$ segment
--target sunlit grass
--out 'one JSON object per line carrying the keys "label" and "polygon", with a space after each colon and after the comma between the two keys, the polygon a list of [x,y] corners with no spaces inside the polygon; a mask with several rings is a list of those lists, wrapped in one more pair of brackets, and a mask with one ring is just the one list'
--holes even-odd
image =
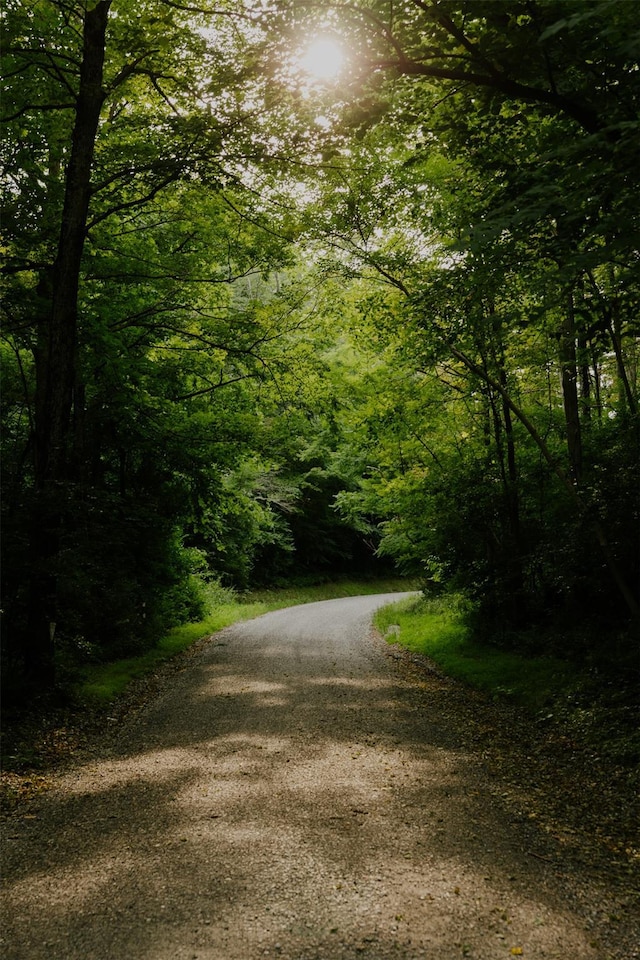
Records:
{"label": "sunlit grass", "polygon": [[[382,609],[375,615],[374,623],[383,634],[388,633],[388,639],[428,657],[445,673],[489,694],[495,698],[506,698],[516,701],[528,709],[536,711],[569,691],[575,682],[575,669],[565,661],[550,657],[530,657],[473,642],[465,618],[464,603],[457,596],[433,599],[405,600]],[[393,624],[400,629],[388,632]]]}
{"label": "sunlit grass", "polygon": [[284,588],[257,590],[251,593],[248,597],[255,602],[263,602],[268,604],[270,609],[275,609],[286,606],[337,598],[409,591],[419,589],[418,582],[397,578],[378,580],[329,582],[324,584],[307,586],[292,586]]}
{"label": "sunlit grass", "polygon": [[396,578],[387,580],[365,581],[348,581],[315,585],[256,591],[241,598],[233,591],[213,585],[210,591],[208,615],[204,620],[179,626],[171,630],[156,647],[138,656],[86,667],[77,691],[80,698],[101,704],[108,704],[124,693],[132,681],[150,674],[165,661],[177,655],[198,641],[214,634],[233,623],[255,618],[271,611],[299,604],[343,597],[398,592],[414,589],[415,584]]}

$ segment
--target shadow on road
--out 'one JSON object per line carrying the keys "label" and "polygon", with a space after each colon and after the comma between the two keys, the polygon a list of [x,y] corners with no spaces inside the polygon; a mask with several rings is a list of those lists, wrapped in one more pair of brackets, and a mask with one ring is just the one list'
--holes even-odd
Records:
{"label": "shadow on road", "polygon": [[527,943],[530,957],[598,958],[599,917],[582,917],[591,892],[561,859],[555,840],[502,801],[500,784],[487,777],[473,739],[473,710],[458,710],[459,691],[435,676],[411,680],[369,637],[347,647],[341,639],[291,639],[249,628],[224,631],[185,672],[172,677],[170,687],[123,729],[109,754],[62,778],[61,788],[39,802],[34,818],[11,824],[4,867],[9,919],[4,948],[6,960],[53,958],[162,960],[181,957],[240,960],[276,955],[291,960],[325,960],[475,957],[482,960],[513,956]]}

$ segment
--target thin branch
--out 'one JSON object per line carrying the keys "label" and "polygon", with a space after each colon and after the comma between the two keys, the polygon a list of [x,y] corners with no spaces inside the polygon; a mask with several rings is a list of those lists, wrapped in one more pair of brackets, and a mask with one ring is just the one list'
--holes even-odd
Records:
{"label": "thin branch", "polygon": [[245,221],[251,223],[266,233],[280,240],[284,240],[290,243],[295,243],[293,239],[271,229],[258,219],[250,216],[246,213],[240,210],[229,198],[223,191],[220,195],[223,202],[235,213]]}
{"label": "thin branch", "polygon": [[87,223],[87,233],[98,224],[117,213],[135,208],[145,204],[154,199],[156,195],[179,177],[179,171],[174,171],[171,175],[157,184],[147,193],[133,200],[124,202],[108,209],[101,214],[96,216]]}
{"label": "thin branch", "polygon": [[465,82],[477,86],[490,88],[502,93],[509,98],[528,102],[544,104],[570,116],[589,133],[597,133],[602,129],[603,125],[593,110],[563,95],[559,95],[551,91],[519,83],[500,73],[484,74],[466,70],[445,68],[408,59],[370,61],[369,66],[376,70],[396,70],[400,75],[411,76],[421,76]]}
{"label": "thin branch", "polygon": [[440,10],[437,5],[429,5],[422,0],[412,0],[413,4],[424,12],[432,19],[438,23],[471,54],[473,60],[483,64],[489,73],[497,78],[501,75],[494,65],[481,53],[476,44],[469,40],[462,29],[458,28],[452,19]]}
{"label": "thin branch", "polygon": [[193,5],[177,3],[175,0],[162,0],[165,6],[184,12],[197,13],[212,17],[219,16],[245,20],[251,23],[255,22],[256,16],[249,13],[238,11],[230,11],[215,9]]}
{"label": "thin branch", "polygon": [[176,396],[172,398],[172,402],[179,402],[212,393],[217,390],[235,383],[250,379],[256,378],[257,373],[247,373],[241,374],[223,381],[221,374],[220,381],[205,388],[193,391],[182,395]]}
{"label": "thin branch", "polygon": [[161,52],[157,49],[153,49],[146,51],[129,64],[125,65],[110,83],[108,90],[111,92],[120,86],[131,76],[136,74],[138,65],[152,55]]}
{"label": "thin branch", "polygon": [[42,104],[34,103],[26,104],[14,113],[1,118],[1,122],[11,122],[32,111],[43,112],[69,110],[75,108],[75,103],[70,102],[66,103],[52,103]]}
{"label": "thin branch", "polygon": [[24,260],[19,263],[9,263],[0,267],[0,274],[13,275],[23,272],[32,272],[46,270],[51,268],[51,262],[41,262]]}

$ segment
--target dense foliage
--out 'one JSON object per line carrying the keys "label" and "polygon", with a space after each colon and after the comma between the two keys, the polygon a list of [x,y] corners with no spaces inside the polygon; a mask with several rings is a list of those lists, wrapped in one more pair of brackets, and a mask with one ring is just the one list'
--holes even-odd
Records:
{"label": "dense foliage", "polygon": [[[4,330],[2,339],[3,603],[5,661],[36,683],[52,683],[56,663],[112,657],[153,644],[169,625],[199,616],[202,580],[216,577],[238,586],[374,568],[374,554],[434,583],[455,583],[476,598],[480,627],[491,638],[521,644],[548,629],[583,656],[594,625],[613,659],[635,660],[640,578],[639,261],[638,192],[640,41],[633,5],[617,0],[368,0],[359,6],[307,1],[178,5],[167,0],[75,2],[8,0],[4,28]],[[334,84],[306,84],[297,79],[291,54],[315,33],[340,34],[348,64]]]}
{"label": "dense foliage", "polygon": [[38,684],[51,682],[56,660],[116,656],[152,643],[173,623],[198,616],[201,604],[198,580],[214,575],[245,587],[256,566],[262,579],[291,572],[296,541],[306,547],[311,537],[302,519],[308,505],[322,534],[318,559],[300,563],[313,570],[349,557],[355,539],[327,503],[340,479],[326,475],[323,450],[307,454],[316,418],[323,419],[322,356],[313,352],[314,286],[294,263],[284,210],[276,221],[245,181],[251,166],[269,159],[265,143],[259,23],[233,3],[202,15],[164,2],[71,4],[44,2],[7,4],[5,25],[4,224],[5,262],[2,435],[4,472],[3,566],[5,677],[14,664]]}
{"label": "dense foliage", "polygon": [[[469,588],[478,601],[479,625],[493,641],[542,643],[545,628],[553,628],[555,646],[586,656],[595,642],[610,661],[623,657],[637,671],[638,587],[640,580],[640,422],[638,417],[639,299],[637,176],[640,36],[630,4],[577,2],[370,3],[352,14],[361,69],[352,79],[352,101],[339,106],[332,162],[324,171],[322,242],[329,245],[343,273],[359,282],[359,343],[374,340],[376,361],[368,407],[361,407],[357,425],[373,469],[363,477],[360,494],[340,494],[344,515],[383,513],[382,550],[433,579]],[[343,141],[348,123],[354,135]]]}

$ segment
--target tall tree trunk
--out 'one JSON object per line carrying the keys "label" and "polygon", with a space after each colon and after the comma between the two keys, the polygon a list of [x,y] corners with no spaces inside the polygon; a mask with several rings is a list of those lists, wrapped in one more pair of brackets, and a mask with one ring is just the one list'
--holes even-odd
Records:
{"label": "tall tree trunk", "polygon": [[[513,421],[510,408],[503,398],[502,411],[505,424],[505,432],[507,444],[507,459],[509,486],[508,491],[508,497],[510,520],[514,541],[520,554],[521,546],[520,513],[517,469],[513,425]],[[506,377],[504,369],[501,373],[501,381],[506,390]]]}
{"label": "tall tree trunk", "polygon": [[510,406],[504,399],[508,386],[505,352],[502,323],[492,303],[490,309],[495,340],[493,351],[495,365],[501,389],[499,394],[501,401],[501,412],[496,411],[496,417],[504,434],[506,446],[506,462],[502,467],[504,489],[508,512],[510,532],[516,555],[514,559],[514,583],[521,587],[523,579],[521,564],[522,551],[521,546],[519,487],[512,413]]}
{"label": "tall tree trunk", "polygon": [[580,406],[582,419],[586,425],[591,421],[591,374],[589,362],[590,354],[587,338],[583,335],[579,335],[578,340],[578,350],[580,362]]}
{"label": "tall tree trunk", "polygon": [[[591,353],[588,336],[583,322],[579,329],[574,330],[577,353],[577,362],[579,374],[579,411],[582,424],[587,428],[590,424],[592,412],[591,399],[591,374],[590,365]],[[579,299],[581,305],[584,306],[585,297],[584,292],[584,279],[581,275],[577,280],[577,288],[576,295]],[[572,299],[571,304],[575,316],[575,299]]]}
{"label": "tall tree trunk", "polygon": [[[462,362],[466,367],[499,393],[515,417],[525,428],[537,446],[551,470],[571,497],[578,515],[587,521],[589,512],[589,505],[584,502],[574,478],[566,473],[553,455],[545,440],[521,407],[517,404],[504,385],[489,374],[485,367],[475,362],[461,350],[445,338],[452,355]],[[614,554],[602,523],[598,520],[590,523],[602,551],[610,573],[624,600],[631,617],[636,624],[640,623],[640,603],[632,588],[628,584],[626,576]]]}
{"label": "tall tree trunk", "polygon": [[25,667],[31,680],[42,687],[54,681],[53,643],[57,620],[56,573],[68,470],[77,347],[78,292],[90,196],[91,175],[100,114],[104,100],[103,73],[107,22],[111,0],[101,0],[85,13],[83,33],[83,52],[70,157],[66,175],[64,201],[57,254],[51,273],[51,310],[41,341],[41,356],[37,371],[40,381],[37,386],[35,503],[30,541],[31,570],[29,618]]}
{"label": "tall tree trunk", "polygon": [[624,359],[622,339],[622,328],[618,311],[612,308],[608,317],[608,328],[616,360],[616,366],[619,384],[620,402],[626,405],[630,414],[635,417],[638,413],[638,405],[628,377]]}
{"label": "tall tree trunk", "polygon": [[568,451],[571,474],[575,481],[579,483],[582,472],[582,440],[579,403],[574,299],[571,291],[559,338],[559,357],[561,369],[561,378]]}

